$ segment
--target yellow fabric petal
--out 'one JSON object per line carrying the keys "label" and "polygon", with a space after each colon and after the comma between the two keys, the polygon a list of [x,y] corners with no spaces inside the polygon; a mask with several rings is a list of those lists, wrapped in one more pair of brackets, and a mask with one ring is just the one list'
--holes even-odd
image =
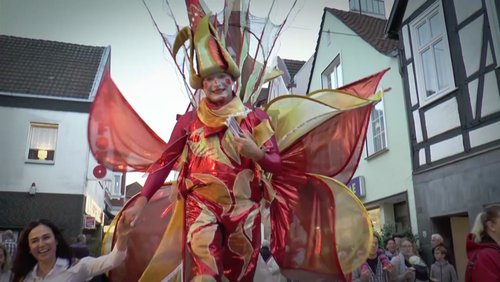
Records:
{"label": "yellow fabric petal", "polygon": [[270,116],[276,130],[276,137],[280,151],[282,151],[308,132],[332,117],[342,112],[375,103],[380,100],[382,93],[377,93],[366,99],[351,95],[341,91],[328,89],[314,92],[306,96],[300,95],[289,95],[277,97],[267,105],[266,110]]}
{"label": "yellow fabric petal", "polygon": [[262,147],[264,143],[270,139],[274,134],[274,131],[271,125],[269,120],[266,119],[256,126],[253,130],[253,136],[256,143],[258,147]]}
{"label": "yellow fabric petal", "polygon": [[239,165],[241,164],[241,159],[239,154],[237,150],[234,145],[235,143],[234,137],[232,133],[228,130],[227,129],[222,140],[221,144],[224,151],[227,155],[230,158]]}

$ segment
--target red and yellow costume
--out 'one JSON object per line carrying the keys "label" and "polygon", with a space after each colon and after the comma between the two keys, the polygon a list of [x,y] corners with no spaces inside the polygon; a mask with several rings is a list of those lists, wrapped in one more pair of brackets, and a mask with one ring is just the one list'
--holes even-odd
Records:
{"label": "red and yellow costume", "polygon": [[[246,109],[241,100],[248,101],[259,94],[262,84],[276,76],[276,72],[265,67],[269,56],[261,63],[250,56],[249,39],[254,35],[244,23],[249,18],[246,0],[229,1],[223,35],[225,42],[237,55],[238,64],[234,64],[218,37],[216,29],[210,24],[197,0],[187,0],[192,27],[180,30],[174,45],[164,42],[174,56],[186,40],[190,39],[190,87],[200,89],[203,77],[215,72],[226,72],[238,79],[235,99],[217,110],[202,99],[193,111],[180,116],[168,143],[163,142],[142,120],[124,99],[107,72],[104,76],[89,117],[89,144],[97,160],[111,169],[123,171],[148,171],[150,175],[141,194],[150,199],[130,237],[127,261],[110,276],[117,281],[165,281],[251,281],[254,277],[260,245],[260,202],[263,197],[270,205],[271,251],[283,274],[289,278],[304,281],[344,281],[345,277],[365,261],[371,246],[372,232],[367,213],[362,204],[345,185],[353,175],[361,155],[371,110],[381,98],[381,93],[376,91],[379,82],[386,70],[335,90],[327,89],[303,95],[283,95],[271,101],[264,110]],[[256,163],[239,155],[233,145],[232,136],[223,123],[228,115],[234,115],[242,128],[251,132],[256,144],[266,150],[264,158]],[[174,166],[180,171],[177,183],[161,188],[165,178]],[[240,20],[241,26],[234,31],[233,16]],[[194,47],[197,53],[196,62],[198,73],[194,71]],[[134,203],[133,198],[123,209]]]}
{"label": "red and yellow costume", "polygon": [[[149,199],[163,183],[170,171],[177,156],[180,169],[178,184],[178,201],[175,211],[183,215],[183,222],[178,230],[172,230],[165,232],[162,250],[166,257],[158,253],[142,276],[143,281],[156,281],[182,270],[174,263],[169,270],[164,264],[179,249],[179,242],[172,241],[170,232],[181,233],[186,250],[182,250],[183,264],[192,266],[185,269],[183,275],[187,281],[220,281],[223,274],[230,281],[252,281],[261,244],[261,231],[260,202],[264,192],[261,183],[261,167],[267,171],[278,171],[280,167],[280,159],[277,146],[267,114],[259,109],[250,110],[244,106],[237,96],[229,104],[215,110],[210,107],[206,99],[202,100],[196,112],[191,111],[180,117],[171,136],[172,143],[154,167],[141,193]],[[251,133],[257,145],[265,149],[264,158],[257,164],[250,160],[239,155],[234,145],[233,135],[223,123],[229,115],[236,116],[241,128]],[[154,263],[158,260],[158,268]]]}

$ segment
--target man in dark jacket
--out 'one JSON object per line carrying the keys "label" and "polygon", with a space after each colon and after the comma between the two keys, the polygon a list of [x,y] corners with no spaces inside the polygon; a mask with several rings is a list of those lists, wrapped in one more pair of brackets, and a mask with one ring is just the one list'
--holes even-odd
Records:
{"label": "man in dark jacket", "polygon": [[83,234],[79,234],[77,237],[77,243],[71,245],[70,247],[72,251],[75,258],[80,259],[84,257],[86,257],[90,255],[89,249],[86,243],[86,236]]}

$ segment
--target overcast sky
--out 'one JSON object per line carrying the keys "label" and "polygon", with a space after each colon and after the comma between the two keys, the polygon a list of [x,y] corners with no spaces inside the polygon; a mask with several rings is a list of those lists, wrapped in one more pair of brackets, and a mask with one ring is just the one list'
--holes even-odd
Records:
{"label": "overcast sky", "polygon": [[[0,0],[0,33],[8,35],[96,46],[111,46],[111,75],[128,101],[141,116],[163,139],[168,140],[176,115],[185,111],[188,101],[181,92],[182,86],[174,72],[174,68],[160,38],[155,29],[141,0]],[[301,0],[298,5],[298,11],[282,35],[277,54],[284,58],[302,60],[307,60],[314,52],[324,6],[346,8],[348,0],[321,0],[307,1]],[[164,0],[146,0],[160,26],[169,24],[166,21]],[[215,6],[223,2],[220,0],[206,1]],[[268,3],[268,0],[252,0],[256,2]]]}

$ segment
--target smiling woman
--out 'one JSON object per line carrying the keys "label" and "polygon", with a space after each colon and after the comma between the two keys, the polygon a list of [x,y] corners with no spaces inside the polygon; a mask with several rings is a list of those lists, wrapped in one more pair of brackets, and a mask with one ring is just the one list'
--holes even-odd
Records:
{"label": "smiling woman", "polygon": [[14,273],[13,281],[86,281],[95,276],[103,273],[113,268],[122,262],[126,256],[126,238],[131,229],[130,225],[120,222],[118,224],[117,233],[118,239],[116,247],[110,254],[96,258],[86,257],[75,263],[73,261],[70,247],[63,237],[59,229],[54,224],[49,221],[41,218],[40,220],[31,222],[24,230],[21,235],[12,272]]}

